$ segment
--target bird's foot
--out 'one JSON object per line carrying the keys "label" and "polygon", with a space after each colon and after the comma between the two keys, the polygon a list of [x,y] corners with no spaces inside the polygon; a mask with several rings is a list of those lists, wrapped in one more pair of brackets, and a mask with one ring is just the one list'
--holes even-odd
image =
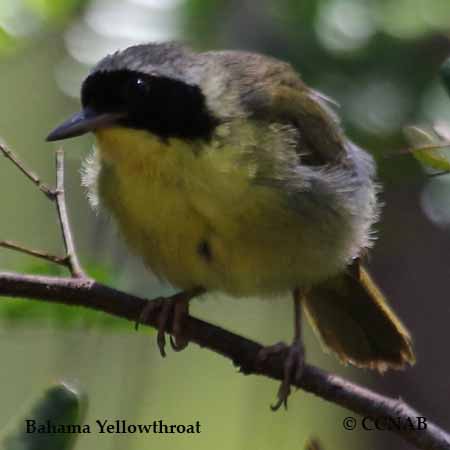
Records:
{"label": "bird's foot", "polygon": [[171,330],[170,342],[171,346],[174,351],[180,351],[187,347],[189,340],[186,328],[186,320],[189,315],[189,301],[194,297],[203,293],[203,290],[198,289],[179,293],[169,298],[157,299],[151,301],[143,308],[139,317],[136,323],[136,330],[140,323],[144,322],[146,318],[157,310],[159,310],[158,323],[157,342],[160,353],[162,357],[166,357],[166,330]]}
{"label": "bird's foot", "polygon": [[275,404],[271,405],[271,409],[274,411],[278,410],[283,404],[286,410],[287,408],[287,402],[291,392],[291,385],[300,379],[304,368],[304,349],[301,340],[294,340],[294,342],[289,346],[282,342],[261,349],[258,355],[258,359],[262,361],[266,360],[270,356],[276,354],[283,354],[284,358],[284,376],[277,393],[277,400]]}

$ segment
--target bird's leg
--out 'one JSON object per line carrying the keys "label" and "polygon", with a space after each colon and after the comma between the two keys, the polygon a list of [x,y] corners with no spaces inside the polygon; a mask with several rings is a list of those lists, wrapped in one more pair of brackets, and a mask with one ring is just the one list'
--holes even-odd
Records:
{"label": "bird's leg", "polygon": [[189,340],[185,332],[186,329],[185,326],[186,319],[189,315],[189,301],[194,297],[192,296],[188,298],[184,297],[180,299],[175,299],[173,309],[173,328],[172,326],[173,335],[170,336],[170,343],[173,350],[177,352],[182,350],[187,347]]}
{"label": "bird's leg", "polygon": [[286,353],[284,365],[284,377],[277,394],[277,402],[270,407],[274,411],[278,410],[282,404],[287,410],[287,401],[291,391],[291,383],[301,378],[304,366],[304,349],[302,340],[301,325],[302,316],[301,312],[302,292],[298,289],[293,290],[294,314],[294,338],[292,344],[289,346],[282,342],[276,344],[262,349],[258,357],[262,360],[266,359],[269,355],[276,353]]}
{"label": "bird's leg", "polygon": [[[182,351],[188,344],[189,340],[187,336],[185,327],[187,318],[189,314],[189,303],[191,299],[204,293],[204,289],[199,288],[179,293],[169,298],[151,300],[143,309],[136,323],[136,329],[150,315],[156,310],[160,310],[158,320],[158,325],[157,342],[160,353],[162,357],[166,356],[165,348],[166,344],[166,338],[165,336],[166,330],[171,328],[173,337],[169,337],[172,348],[176,351]],[[168,326],[172,318],[172,327]]]}

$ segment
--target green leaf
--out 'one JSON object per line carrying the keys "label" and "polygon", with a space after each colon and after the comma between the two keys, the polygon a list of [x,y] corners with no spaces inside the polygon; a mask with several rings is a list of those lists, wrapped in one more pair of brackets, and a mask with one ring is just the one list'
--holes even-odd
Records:
{"label": "green leaf", "polygon": [[0,450],[71,450],[74,446],[78,433],[43,433],[31,432],[33,423],[36,427],[47,422],[56,426],[60,425],[64,427],[81,425],[86,409],[86,397],[78,392],[73,386],[63,383],[49,387],[40,397],[33,401],[31,405],[26,408],[25,413],[14,419],[0,435]]}
{"label": "green leaf", "polygon": [[450,142],[442,142],[439,136],[434,133],[429,132],[421,128],[414,126],[405,127],[404,131],[407,139],[413,147],[410,151],[412,154],[424,167],[440,171],[450,172]]}

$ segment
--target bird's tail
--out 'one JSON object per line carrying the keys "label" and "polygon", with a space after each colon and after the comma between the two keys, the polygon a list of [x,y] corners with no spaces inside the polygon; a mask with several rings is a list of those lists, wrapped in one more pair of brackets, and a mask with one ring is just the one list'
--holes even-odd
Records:
{"label": "bird's tail", "polygon": [[311,290],[304,300],[304,306],[307,314],[313,326],[320,336],[325,346],[333,351],[345,363],[350,363],[356,366],[375,369],[381,372],[391,368],[398,369],[404,368],[407,363],[414,364],[415,358],[409,333],[387,303],[383,295],[367,271],[357,262],[349,271],[333,278]]}

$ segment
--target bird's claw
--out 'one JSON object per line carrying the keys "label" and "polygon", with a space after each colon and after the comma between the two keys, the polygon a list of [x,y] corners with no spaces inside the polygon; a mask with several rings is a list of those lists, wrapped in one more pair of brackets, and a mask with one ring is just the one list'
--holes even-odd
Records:
{"label": "bird's claw", "polygon": [[184,349],[188,346],[188,339],[187,339],[183,336],[178,336],[174,337],[170,336],[170,344],[172,349],[176,352],[182,351]]}
{"label": "bird's claw", "polygon": [[170,342],[171,346],[174,351],[180,351],[187,347],[189,341],[185,334],[185,319],[188,315],[188,300],[185,301],[179,298],[151,300],[142,310],[140,315],[135,325],[136,331],[141,323],[143,323],[148,316],[157,309],[160,309],[158,321],[157,344],[162,357],[166,357],[166,330],[169,326],[170,319],[173,318],[172,328],[174,337],[170,336]]}
{"label": "bird's claw", "polygon": [[258,357],[262,362],[271,355],[283,353],[285,355],[284,366],[284,376],[277,393],[277,401],[271,407],[272,411],[276,411],[283,405],[287,410],[288,403],[288,399],[291,393],[291,385],[300,379],[304,368],[304,351],[302,343],[300,340],[296,340],[289,346],[282,342],[264,348],[260,350]]}

